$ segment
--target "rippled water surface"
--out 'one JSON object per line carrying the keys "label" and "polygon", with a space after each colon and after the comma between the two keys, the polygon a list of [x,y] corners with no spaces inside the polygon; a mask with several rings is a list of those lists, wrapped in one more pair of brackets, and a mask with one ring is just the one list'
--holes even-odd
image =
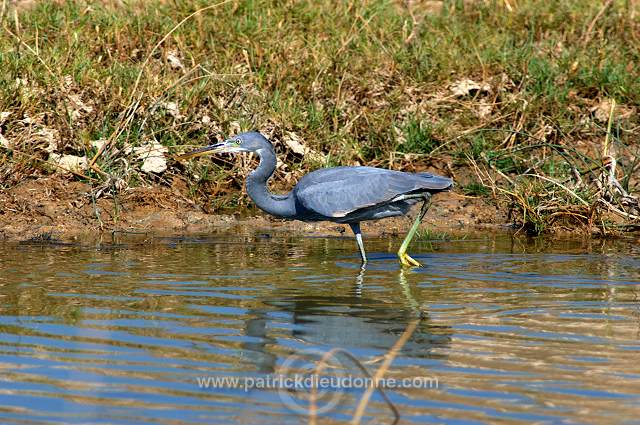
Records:
{"label": "rippled water surface", "polygon": [[[498,237],[415,244],[410,252],[427,267],[402,271],[392,253],[398,240],[367,240],[372,261],[362,274],[353,240],[239,233],[185,238],[129,238],[101,244],[55,245],[4,244],[0,256],[0,423],[185,424],[296,424],[309,422],[309,388],[267,384],[267,378],[310,375],[322,354],[339,347],[345,349],[373,375],[407,327],[418,324],[384,376],[397,379],[422,378],[402,388],[387,388],[386,394],[401,416],[401,423],[640,423],[640,262],[636,246],[630,243],[553,243]],[[347,423],[365,389],[352,387],[323,389],[319,397],[318,423]],[[338,354],[319,376],[366,377],[365,373],[346,354]],[[364,420],[391,424],[393,415],[377,391],[366,408]]]}

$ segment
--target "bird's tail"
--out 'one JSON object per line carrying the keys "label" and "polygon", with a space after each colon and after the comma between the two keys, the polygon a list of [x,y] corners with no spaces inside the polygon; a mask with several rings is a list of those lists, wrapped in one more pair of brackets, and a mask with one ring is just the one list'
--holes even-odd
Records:
{"label": "bird's tail", "polygon": [[437,191],[447,191],[452,189],[454,184],[453,180],[450,178],[432,174],[431,173],[421,172],[416,174],[426,179],[427,185],[430,190]]}

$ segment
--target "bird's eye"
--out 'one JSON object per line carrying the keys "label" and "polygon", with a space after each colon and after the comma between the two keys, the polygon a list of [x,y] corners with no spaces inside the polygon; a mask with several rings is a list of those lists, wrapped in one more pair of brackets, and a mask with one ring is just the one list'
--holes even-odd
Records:
{"label": "bird's eye", "polygon": [[241,139],[237,139],[234,141],[236,145],[241,145],[242,141]]}

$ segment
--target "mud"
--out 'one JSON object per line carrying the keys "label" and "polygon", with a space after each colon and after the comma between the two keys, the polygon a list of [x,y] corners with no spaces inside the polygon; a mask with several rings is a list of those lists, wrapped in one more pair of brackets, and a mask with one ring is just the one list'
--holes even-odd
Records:
{"label": "mud", "polygon": [[[127,189],[114,196],[102,194],[87,184],[54,175],[49,177],[29,180],[11,188],[0,190],[0,240],[22,241],[50,236],[60,240],[74,240],[116,231],[184,234],[189,233],[203,233],[216,230],[232,230],[237,226],[250,227],[259,230],[283,230],[312,235],[339,235],[349,230],[347,226],[328,222],[312,223],[275,219],[254,208],[232,214],[222,212],[206,213],[200,204],[189,198],[186,188],[179,185],[142,187]],[[476,229],[499,229],[507,227],[507,218],[494,206],[479,198],[466,197],[455,193],[443,193],[435,197],[431,208],[425,220],[427,228],[440,232],[463,233]],[[362,227],[365,235],[401,234],[406,232],[417,209],[407,216],[363,223]]]}

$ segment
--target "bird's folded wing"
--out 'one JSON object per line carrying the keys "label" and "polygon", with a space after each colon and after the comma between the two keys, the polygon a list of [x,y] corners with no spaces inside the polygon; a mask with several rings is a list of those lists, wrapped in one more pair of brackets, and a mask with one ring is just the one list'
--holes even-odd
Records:
{"label": "bird's folded wing", "polygon": [[438,191],[448,189],[451,185],[450,179],[425,173],[415,174],[365,167],[342,167],[338,169],[331,169],[319,170],[307,176],[296,186],[296,196],[299,202],[307,209],[327,217],[343,217],[356,210],[386,203],[400,195],[425,190]]}

